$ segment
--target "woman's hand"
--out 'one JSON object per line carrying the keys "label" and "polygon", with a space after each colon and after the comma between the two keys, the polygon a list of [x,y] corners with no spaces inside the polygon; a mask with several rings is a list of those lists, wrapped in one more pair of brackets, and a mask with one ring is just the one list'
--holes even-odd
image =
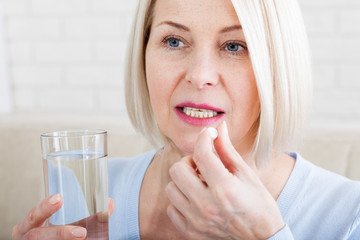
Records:
{"label": "woman's hand", "polygon": [[[12,236],[13,240],[28,239],[45,239],[49,240],[56,239],[73,239],[77,240],[81,239],[85,239],[87,232],[85,228],[81,227],[67,225],[65,226],[55,226],[45,227],[45,223],[48,218],[61,208],[63,202],[62,198],[59,194],[55,194],[43,200],[29,212],[27,216],[19,223],[13,228]],[[111,215],[114,209],[114,203],[112,199],[109,199],[109,214]]]}
{"label": "woman's hand", "polygon": [[212,239],[216,238],[233,239],[267,239],[285,226],[276,202],[255,173],[244,161],[232,145],[229,138],[225,122],[218,127],[219,136],[215,141],[213,146],[209,131],[203,131],[196,142],[193,156],[189,156],[174,164],[170,170],[170,175],[173,181],[168,184],[166,192],[171,203],[168,209],[168,215],[179,232],[187,239]]}

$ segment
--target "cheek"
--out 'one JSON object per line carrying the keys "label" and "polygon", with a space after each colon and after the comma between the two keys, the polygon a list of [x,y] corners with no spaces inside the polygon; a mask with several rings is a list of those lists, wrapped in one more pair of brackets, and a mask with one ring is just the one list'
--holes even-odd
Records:
{"label": "cheek", "polygon": [[255,77],[253,72],[252,70],[249,74],[250,83],[249,84],[249,88],[248,95],[249,93],[248,99],[250,107],[251,106],[252,110],[256,116],[256,117],[259,115],[260,111],[260,100],[257,85]]}
{"label": "cheek", "polygon": [[252,68],[250,63],[247,63],[246,65],[240,68],[238,67],[234,69],[239,69],[235,72],[233,71],[231,75],[228,75],[228,79],[231,79],[227,86],[227,90],[232,99],[231,98],[232,103],[233,111],[244,115],[243,117],[247,118],[251,118],[248,114],[254,111],[259,111],[260,102],[257,87],[255,76]]}
{"label": "cheek", "polygon": [[[161,109],[159,106],[163,105],[166,98],[166,90],[161,82],[162,82],[161,75],[157,74],[157,70],[155,72],[150,64],[147,68],[146,76],[149,93],[151,105],[154,113],[156,117],[159,113],[159,109],[160,111]],[[163,110],[165,109],[164,107]]]}
{"label": "cheek", "polygon": [[[154,107],[162,108],[170,104],[171,97],[173,94],[179,82],[182,78],[184,69],[184,65],[180,62],[171,59],[166,55],[170,53],[163,52],[155,47],[150,46],[146,53],[146,76],[150,97]],[[162,104],[159,107],[158,104]]]}
{"label": "cheek", "polygon": [[243,100],[246,107],[247,105],[247,111],[255,111],[255,112],[259,111],[259,108],[260,104],[258,92],[257,85],[254,73],[250,62],[248,62],[246,70],[243,71],[244,75],[244,79],[246,79],[243,84],[243,96],[239,96],[243,98]]}
{"label": "cheek", "polygon": [[247,111],[254,112],[259,112],[260,110],[260,101],[258,93],[258,91],[255,78],[254,77],[252,78],[248,78],[252,80],[250,81],[246,89],[247,89],[244,99],[245,104],[247,107]]}
{"label": "cheek", "polygon": [[230,136],[233,141],[233,144],[238,145],[247,142],[247,145],[251,145],[251,141],[254,139],[249,138],[249,134],[252,135],[254,129],[252,129],[257,120],[260,113],[260,102],[255,77],[251,67],[246,69],[244,68],[242,72],[238,72],[235,76],[239,76],[235,79],[233,77],[233,82],[232,86],[228,86],[229,95],[231,95],[232,107],[231,116],[229,116],[228,123],[229,128],[233,128],[230,130],[232,136]]}
{"label": "cheek", "polygon": [[166,119],[170,112],[170,102],[174,86],[173,80],[171,76],[171,71],[167,70],[166,65],[161,62],[161,58],[155,54],[148,53],[146,59],[146,76],[147,82],[150,98],[151,105],[157,122],[158,122],[159,127],[162,125],[164,120]]}
{"label": "cheek", "polygon": [[161,89],[164,75],[159,72],[163,72],[155,62],[157,61],[157,56],[152,53],[152,51],[147,51],[146,54],[146,60],[145,58],[146,64],[146,78],[150,96],[151,102],[154,103],[159,100],[158,99],[160,94],[164,92],[164,91],[165,90]]}
{"label": "cheek", "polygon": [[255,78],[251,75],[248,77],[249,80],[242,95],[238,97],[243,99],[243,105],[241,106],[245,115],[245,119],[247,120],[248,124],[252,124],[254,121],[258,116],[260,112],[260,102],[257,87]]}

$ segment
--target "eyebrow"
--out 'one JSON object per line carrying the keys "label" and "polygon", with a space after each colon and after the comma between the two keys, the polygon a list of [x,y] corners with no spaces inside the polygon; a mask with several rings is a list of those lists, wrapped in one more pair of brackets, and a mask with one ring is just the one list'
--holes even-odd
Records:
{"label": "eyebrow", "polygon": [[189,32],[190,30],[189,28],[181,24],[171,21],[165,21],[160,23],[156,26],[165,25],[169,25],[178,29]]}
{"label": "eyebrow", "polygon": [[225,33],[233,31],[240,30],[242,29],[242,26],[240,25],[234,25],[232,26],[226,27],[221,30],[220,29],[220,33]]}
{"label": "eyebrow", "polygon": [[[178,23],[171,21],[164,21],[160,23],[156,26],[165,25],[169,25],[176,28],[181,30],[184,31],[189,32],[190,30],[190,28],[186,27],[186,26],[179,23]],[[227,27],[226,27],[219,31],[221,33],[225,33],[233,31],[240,30],[242,29],[242,26],[240,25],[235,25]]]}

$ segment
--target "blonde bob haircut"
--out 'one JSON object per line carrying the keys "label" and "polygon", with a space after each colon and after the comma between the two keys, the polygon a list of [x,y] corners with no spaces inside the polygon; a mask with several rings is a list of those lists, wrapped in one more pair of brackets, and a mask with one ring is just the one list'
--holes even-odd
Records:
{"label": "blonde bob haircut", "polygon": [[[249,52],[257,84],[261,107],[261,112],[258,120],[257,134],[254,142],[252,152],[258,166],[262,166],[267,163],[270,156],[275,152],[284,152],[292,150],[301,135],[302,129],[309,112],[312,92],[309,46],[303,20],[297,0],[231,0],[243,29]],[[134,127],[142,134],[156,147],[162,146],[169,141],[160,131],[153,115],[147,86],[145,68],[145,51],[151,27],[156,0],[139,0],[135,21],[129,43],[125,80],[126,102],[130,119]]]}

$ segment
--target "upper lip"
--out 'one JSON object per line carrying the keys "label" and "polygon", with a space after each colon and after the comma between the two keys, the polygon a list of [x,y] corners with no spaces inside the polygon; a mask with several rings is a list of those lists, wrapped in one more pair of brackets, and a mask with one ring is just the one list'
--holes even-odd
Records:
{"label": "upper lip", "polygon": [[201,104],[197,104],[193,102],[184,102],[177,105],[176,108],[182,108],[187,107],[192,108],[203,109],[215,111],[219,113],[223,113],[224,111],[223,109],[211,106],[211,105],[205,103]]}

